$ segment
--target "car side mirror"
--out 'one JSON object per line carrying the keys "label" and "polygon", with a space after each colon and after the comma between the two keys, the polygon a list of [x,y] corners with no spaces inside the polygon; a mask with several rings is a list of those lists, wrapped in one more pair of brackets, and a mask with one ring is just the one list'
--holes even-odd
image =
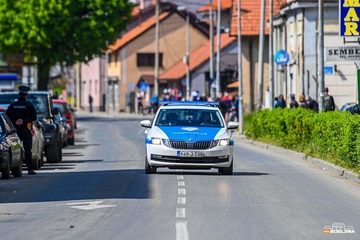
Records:
{"label": "car side mirror", "polygon": [[59,109],[57,108],[53,108],[52,110],[52,114],[55,115],[57,115],[59,113]]}
{"label": "car side mirror", "polygon": [[151,121],[149,120],[144,120],[140,122],[140,125],[143,127],[147,128],[151,128]]}
{"label": "car side mirror", "polygon": [[239,124],[236,122],[229,122],[227,127],[229,130],[233,130],[238,128]]}

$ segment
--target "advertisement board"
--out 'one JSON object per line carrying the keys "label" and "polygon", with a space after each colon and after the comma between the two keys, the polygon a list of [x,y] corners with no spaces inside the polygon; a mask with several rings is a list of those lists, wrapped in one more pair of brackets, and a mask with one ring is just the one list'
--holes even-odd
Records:
{"label": "advertisement board", "polygon": [[344,37],[359,36],[360,28],[359,24],[360,22],[359,18],[360,16],[360,1],[358,0],[339,0],[339,31],[340,29],[339,35]]}

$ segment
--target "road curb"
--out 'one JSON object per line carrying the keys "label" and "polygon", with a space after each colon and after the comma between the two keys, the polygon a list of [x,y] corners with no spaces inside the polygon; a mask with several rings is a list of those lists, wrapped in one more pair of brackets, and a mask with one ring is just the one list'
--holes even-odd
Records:
{"label": "road curb", "polygon": [[294,151],[271,145],[256,141],[248,139],[242,135],[238,135],[234,134],[233,136],[235,140],[239,140],[251,145],[269,150],[283,154],[293,157],[300,158],[300,159],[308,161],[314,164],[323,168],[323,170],[328,170],[334,173],[347,179],[351,180],[360,184],[360,180],[357,174],[347,169],[337,166],[334,164],[321,159],[315,158],[308,156],[306,156],[306,154]]}

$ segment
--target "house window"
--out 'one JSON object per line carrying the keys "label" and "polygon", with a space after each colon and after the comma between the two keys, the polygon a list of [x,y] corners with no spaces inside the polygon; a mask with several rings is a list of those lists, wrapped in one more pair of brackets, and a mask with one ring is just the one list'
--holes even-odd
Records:
{"label": "house window", "polygon": [[[155,53],[138,53],[137,56],[137,66],[140,67],[154,67],[155,65]],[[162,67],[163,65],[163,53],[159,53],[159,66]]]}
{"label": "house window", "polygon": [[110,64],[112,60],[112,54],[108,54],[108,63]]}

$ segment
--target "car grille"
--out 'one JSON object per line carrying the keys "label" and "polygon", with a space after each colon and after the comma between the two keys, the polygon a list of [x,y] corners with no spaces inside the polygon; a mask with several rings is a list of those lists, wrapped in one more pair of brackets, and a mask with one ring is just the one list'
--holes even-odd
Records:
{"label": "car grille", "polygon": [[217,145],[217,141],[199,141],[192,143],[190,143],[183,141],[170,140],[169,143],[170,146],[169,147],[176,149],[208,149],[213,147]]}

